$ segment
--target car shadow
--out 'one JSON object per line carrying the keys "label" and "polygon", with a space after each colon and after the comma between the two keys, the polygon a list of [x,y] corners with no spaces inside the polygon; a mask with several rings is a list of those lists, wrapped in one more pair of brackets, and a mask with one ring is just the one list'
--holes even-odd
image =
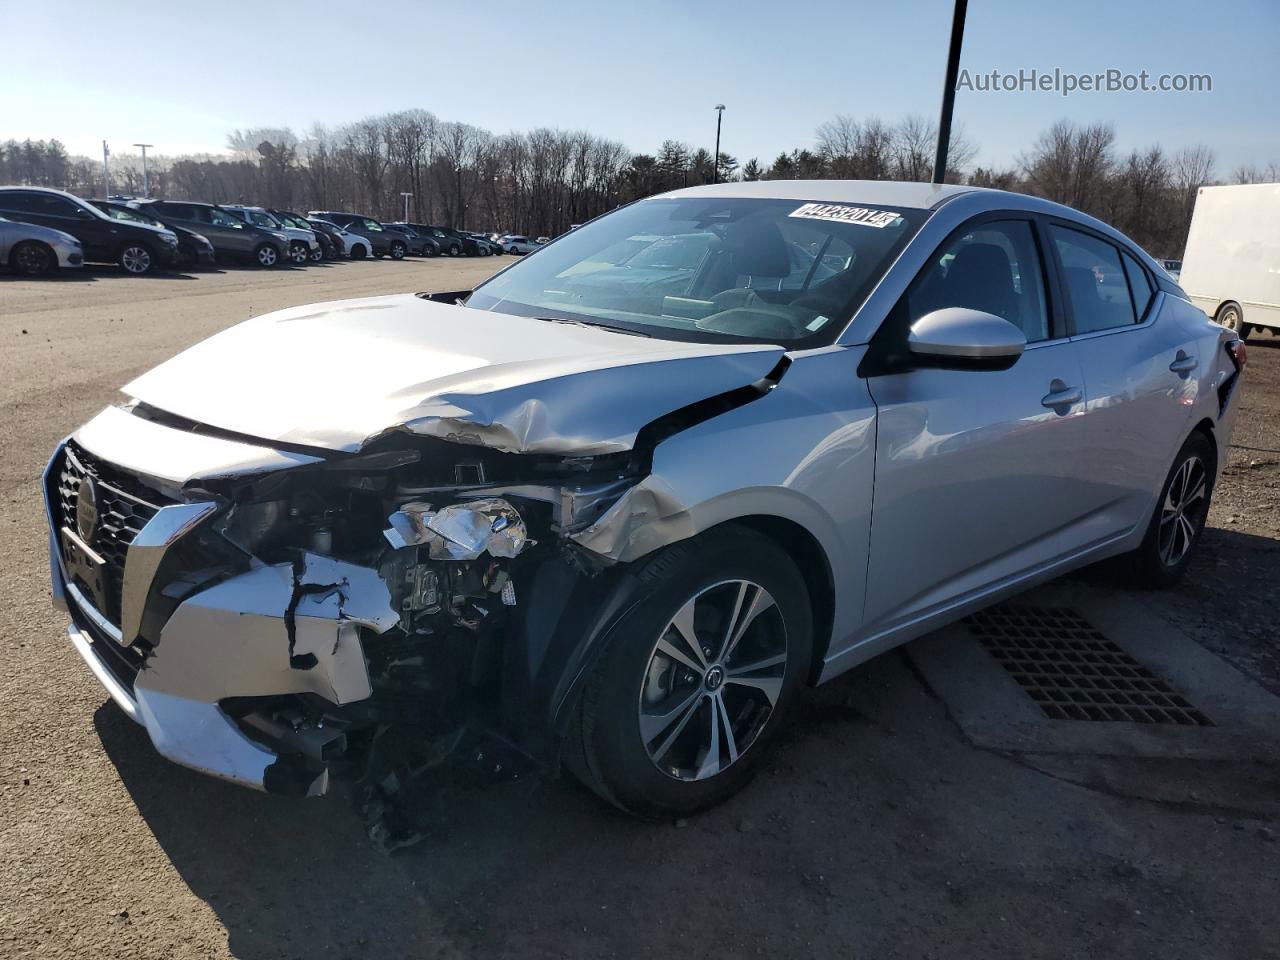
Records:
{"label": "car shadow", "polygon": [[92,283],[97,281],[98,277],[82,268],[65,268],[54,271],[42,277],[32,277],[23,275],[8,267],[2,267],[0,271],[0,278],[6,278],[16,281],[40,281],[56,283]]}
{"label": "car shadow", "polygon": [[[758,844],[740,835],[750,829],[771,830],[770,848],[790,845],[780,811],[793,806],[795,794],[830,789],[822,751],[867,727],[868,714],[844,705],[850,698],[865,702],[871,714],[886,690],[893,709],[928,697],[900,658],[883,658],[879,666],[822,688],[782,732],[788,759],[768,765],[745,795],[692,820],[654,824],[633,820],[571,781],[537,774],[491,786],[445,785],[427,795],[426,837],[417,845],[389,854],[372,841],[346,787],[314,800],[285,799],[245,789],[180,768],[157,755],[144,731],[107,700],[94,714],[95,730],[141,816],[190,891],[207,904],[227,931],[229,952],[242,960],[297,956],[509,956],[628,955],[654,938],[652,904],[673,886],[687,897],[707,856],[741,859],[735,870],[757,870]],[[699,948],[714,951],[717,932],[734,925],[747,930],[767,922],[748,901],[717,898],[716,930],[697,928],[705,911],[690,911],[658,933],[664,942],[691,937]],[[789,871],[786,888],[816,882]]]}
{"label": "car shadow", "polygon": [[[1135,809],[1132,823],[1117,823],[1113,850],[1063,846],[1046,824],[1124,821],[1128,807],[1113,798],[1067,786],[970,746],[901,652],[884,655],[804,696],[779,734],[778,748],[743,794],[689,820],[644,824],[618,812],[571,781],[539,774],[484,787],[457,782],[433,786],[422,799],[422,842],[389,855],[369,838],[364,821],[345,787],[316,800],[294,800],[258,793],[185,770],[160,758],[144,732],[108,701],[94,713],[95,730],[138,811],[189,890],[207,904],[227,931],[229,952],[243,960],[296,956],[622,956],[669,951],[692,955],[845,953],[855,941],[875,955],[905,932],[915,938],[903,955],[922,955],[940,928],[995,929],[1019,911],[1043,910],[1046,882],[1063,904],[1061,937],[1074,937],[1074,917],[1098,908],[1091,884],[1115,884],[1114,864],[1140,828],[1158,857],[1179,864],[1187,817]],[[1195,616],[1223,618],[1219,633],[1237,629],[1242,609],[1219,560],[1243,555],[1260,582],[1280,570],[1280,543],[1263,537],[1212,528],[1184,588],[1166,593]],[[939,926],[933,932],[900,928],[903,905],[926,910]],[[1194,932],[1176,897],[1152,921]],[[1099,566],[1071,576],[1114,588],[1108,568]],[[1204,888],[1199,870],[1191,868],[1181,890]],[[991,864],[965,882],[971,864]]]}

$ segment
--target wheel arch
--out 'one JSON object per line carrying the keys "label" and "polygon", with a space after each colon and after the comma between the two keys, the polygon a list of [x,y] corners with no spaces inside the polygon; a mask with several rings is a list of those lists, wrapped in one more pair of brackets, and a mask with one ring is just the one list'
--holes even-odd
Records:
{"label": "wheel arch", "polygon": [[1205,417],[1195,424],[1188,437],[1197,433],[1204,435],[1209,442],[1214,458],[1212,475],[1216,480],[1219,468],[1224,459],[1223,452],[1219,450],[1218,437],[1212,419]]}
{"label": "wheel arch", "polygon": [[800,523],[782,516],[757,514],[739,517],[722,523],[710,529],[720,529],[736,526],[751,530],[771,540],[792,558],[808,590],[813,619],[813,657],[808,669],[809,684],[814,683],[830,646],[833,632],[835,612],[835,591],[833,571],[826,551],[816,537]]}

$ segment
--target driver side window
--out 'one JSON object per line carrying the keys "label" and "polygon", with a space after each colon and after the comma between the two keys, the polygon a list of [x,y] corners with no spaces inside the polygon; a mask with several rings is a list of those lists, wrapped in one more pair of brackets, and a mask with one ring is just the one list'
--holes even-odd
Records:
{"label": "driver side window", "polygon": [[910,323],[935,310],[951,307],[961,307],[983,311],[1003,318],[1021,329],[1028,343],[1049,339],[1050,331],[1043,275],[1031,225],[1026,220],[984,222],[948,243],[934,255],[907,292],[907,304]]}

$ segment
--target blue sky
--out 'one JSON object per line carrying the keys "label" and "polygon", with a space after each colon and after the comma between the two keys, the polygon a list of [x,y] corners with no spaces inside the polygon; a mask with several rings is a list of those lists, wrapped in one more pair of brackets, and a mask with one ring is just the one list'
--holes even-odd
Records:
{"label": "blue sky", "polygon": [[[538,126],[582,128],[620,140],[633,150],[653,150],[667,136],[711,148],[717,102],[725,103],[723,148],[743,161],[813,144],[815,126],[837,113],[895,119],[910,112],[937,115],[952,0],[875,3],[835,0],[706,2],[580,0],[408,2],[244,2],[237,0],[144,5],[140,16],[128,5],[62,0],[55,4],[12,4],[5,10],[5,50],[0,62],[0,139],[59,137],[75,152],[96,154],[104,136],[118,155],[145,139],[160,153],[221,150],[233,128],[339,123],[412,106],[501,132]],[[963,65],[975,73],[1034,68],[1082,73],[1107,70],[1213,74],[1212,93],[959,93],[955,113],[985,165],[1009,165],[1041,129],[1060,117],[1114,123],[1122,149],[1159,142],[1170,150],[1201,141],[1215,148],[1219,177],[1239,164],[1280,160],[1280,2],[1276,0],[1083,0],[1055,4],[1008,0],[970,0]]]}

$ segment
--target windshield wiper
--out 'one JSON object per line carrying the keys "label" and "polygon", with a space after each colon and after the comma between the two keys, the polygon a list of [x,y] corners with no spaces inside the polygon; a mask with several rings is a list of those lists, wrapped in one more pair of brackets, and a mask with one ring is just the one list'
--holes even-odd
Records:
{"label": "windshield wiper", "polygon": [[558,317],[544,317],[540,316],[532,318],[544,322],[568,324],[586,327],[592,327],[602,329],[621,334],[647,338],[652,338],[651,334],[629,328],[590,321]]}

